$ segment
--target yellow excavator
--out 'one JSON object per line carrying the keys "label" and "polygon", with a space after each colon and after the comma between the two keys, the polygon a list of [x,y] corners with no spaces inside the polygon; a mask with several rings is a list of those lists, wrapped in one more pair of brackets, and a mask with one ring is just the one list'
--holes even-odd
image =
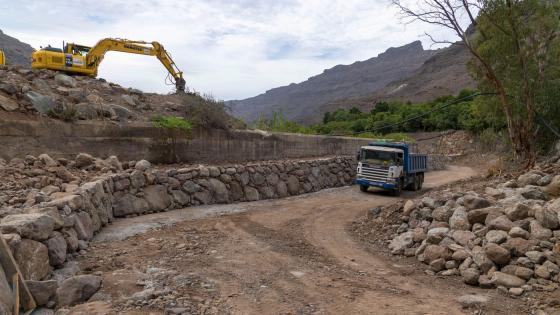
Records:
{"label": "yellow excavator", "polygon": [[0,66],[3,65],[5,65],[5,56],[4,52],[0,50]]}
{"label": "yellow excavator", "polygon": [[104,38],[92,47],[85,46],[72,43],[63,44],[63,49],[56,48],[49,46],[36,51],[32,55],[32,68],[37,69],[48,69],[96,77],[98,72],[98,68],[106,52],[113,51],[152,56],[156,56],[168,71],[171,78],[171,83],[175,85],[177,92],[185,92],[186,83],[183,77],[183,72],[180,71],[169,54],[160,43],[156,42],[133,41],[125,39],[113,38]]}

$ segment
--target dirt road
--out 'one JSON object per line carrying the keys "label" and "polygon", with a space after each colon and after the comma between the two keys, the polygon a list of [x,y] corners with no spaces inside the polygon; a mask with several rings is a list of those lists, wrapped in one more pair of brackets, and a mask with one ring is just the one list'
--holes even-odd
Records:
{"label": "dirt road", "polygon": [[[131,314],[157,314],[165,312],[223,314],[472,314],[473,310],[463,310],[456,300],[458,296],[469,293],[484,294],[490,299],[485,309],[492,314],[515,314],[519,309],[519,301],[508,299],[492,291],[469,287],[457,281],[427,276],[421,270],[364,249],[365,244],[357,243],[345,229],[356,216],[373,207],[390,204],[398,199],[379,192],[362,193],[355,187],[345,187],[287,199],[240,204],[185,209],[173,213],[157,214],[118,221],[99,235],[91,250],[79,261],[83,269],[104,275],[104,287],[97,298],[101,301],[80,306],[75,310],[106,312],[110,309]],[[430,188],[475,175],[470,168],[452,166],[449,170],[429,173],[425,187]],[[133,293],[152,288],[171,291],[151,302],[138,302],[130,298]],[[406,191],[401,198],[410,198],[417,195]],[[236,213],[212,218],[217,213]],[[141,234],[122,240],[122,238],[135,233]],[[188,279],[188,285],[178,279]],[[158,230],[145,231],[155,226]],[[134,224],[142,228],[129,228]]]}

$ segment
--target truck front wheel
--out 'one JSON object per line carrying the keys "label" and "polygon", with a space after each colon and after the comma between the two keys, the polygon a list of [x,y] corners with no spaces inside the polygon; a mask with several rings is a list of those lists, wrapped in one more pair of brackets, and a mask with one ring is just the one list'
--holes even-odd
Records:
{"label": "truck front wheel", "polygon": [[369,187],[369,186],[364,185],[360,185],[360,190],[363,192],[367,192]]}
{"label": "truck front wheel", "polygon": [[400,196],[403,186],[403,182],[402,180],[398,182],[396,186],[392,191],[392,195],[395,196]]}

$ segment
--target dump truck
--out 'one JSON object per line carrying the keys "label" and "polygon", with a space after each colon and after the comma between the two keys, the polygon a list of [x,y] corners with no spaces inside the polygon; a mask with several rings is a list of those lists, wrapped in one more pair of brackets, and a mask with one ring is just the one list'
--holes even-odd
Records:
{"label": "dump truck", "polygon": [[360,148],[357,157],[358,161],[356,182],[359,186],[362,192],[367,192],[370,187],[375,187],[390,191],[395,195],[399,195],[403,189],[414,191],[421,190],[424,182],[424,175],[427,170],[427,154],[411,153],[417,146],[403,142],[398,142],[376,141]]}

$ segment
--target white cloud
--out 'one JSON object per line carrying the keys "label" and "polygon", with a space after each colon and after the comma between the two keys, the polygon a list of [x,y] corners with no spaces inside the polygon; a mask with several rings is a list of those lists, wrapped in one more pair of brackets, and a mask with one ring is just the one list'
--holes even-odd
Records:
{"label": "white cloud", "polygon": [[[426,31],[448,39],[454,38],[451,33],[418,23],[404,25],[400,23],[395,9],[385,0],[286,0],[282,1],[264,0],[192,0],[188,1],[152,0],[122,1],[118,0],[32,1],[20,1],[0,0],[0,26],[5,32],[37,48],[42,45],[60,46],[63,40],[92,45],[101,38],[116,37],[161,42],[173,56],[180,69],[184,71],[188,86],[223,99],[245,98],[261,93],[270,88],[302,81],[340,63],[346,64],[373,57],[390,47],[401,46],[419,38],[427,48],[430,43],[428,39],[420,36]],[[166,71],[155,58],[117,53],[108,53],[100,68],[99,75],[107,80],[149,91],[170,92],[173,88],[165,85]]]}

